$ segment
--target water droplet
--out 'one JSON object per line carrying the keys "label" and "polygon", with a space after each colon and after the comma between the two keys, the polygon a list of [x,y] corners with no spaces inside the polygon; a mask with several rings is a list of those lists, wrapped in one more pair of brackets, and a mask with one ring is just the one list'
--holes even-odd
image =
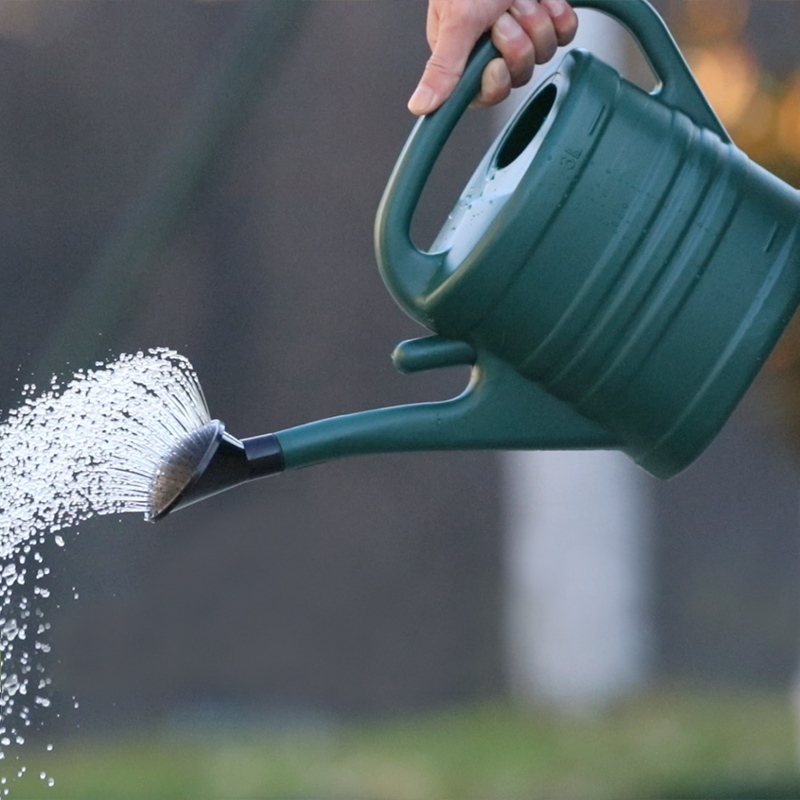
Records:
{"label": "water droplet", "polygon": [[[0,509],[0,645],[2,649],[2,692],[0,696],[0,746],[24,745],[22,731],[37,724],[34,708],[50,708],[51,700],[43,694],[52,681],[45,676],[44,656],[52,647],[40,638],[51,628],[38,604],[51,596],[46,582],[51,572],[37,548],[52,539],[58,548],[65,546],[62,530],[78,536],[77,524],[97,515],[150,512],[151,485],[164,459],[192,433],[211,420],[190,362],[172,351],[154,350],[119,357],[116,361],[76,373],[70,382],[53,378],[39,396],[33,383],[24,384],[21,403],[0,422],[0,482],[3,486],[3,505]],[[39,776],[51,786],[56,782],[43,772]],[[34,591],[21,593],[19,588],[32,583]],[[0,761],[8,757],[0,748]]]}

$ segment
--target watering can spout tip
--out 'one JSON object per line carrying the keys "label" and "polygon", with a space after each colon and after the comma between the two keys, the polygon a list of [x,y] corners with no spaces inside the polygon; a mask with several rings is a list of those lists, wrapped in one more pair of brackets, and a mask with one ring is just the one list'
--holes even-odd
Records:
{"label": "watering can spout tip", "polygon": [[172,512],[245,482],[283,471],[283,453],[277,438],[272,434],[240,440],[227,433],[224,424],[217,419],[189,434],[166,455],[158,467],[150,486],[149,507],[145,515],[149,521],[158,521]]}

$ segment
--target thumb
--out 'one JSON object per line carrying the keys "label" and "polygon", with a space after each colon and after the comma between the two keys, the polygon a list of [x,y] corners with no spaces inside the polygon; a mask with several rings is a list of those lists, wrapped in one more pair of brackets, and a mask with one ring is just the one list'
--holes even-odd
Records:
{"label": "thumb", "polygon": [[477,40],[480,32],[473,36],[461,30],[440,29],[433,52],[427,63],[421,79],[409,101],[408,108],[415,115],[428,114],[437,109],[451,93],[462,75],[472,48]]}

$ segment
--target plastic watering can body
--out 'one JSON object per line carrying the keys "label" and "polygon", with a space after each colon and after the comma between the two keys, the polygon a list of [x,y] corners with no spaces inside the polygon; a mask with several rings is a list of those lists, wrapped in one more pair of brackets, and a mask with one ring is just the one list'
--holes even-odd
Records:
{"label": "plastic watering can body", "polygon": [[[413,212],[437,156],[478,87],[483,66],[497,53],[487,41],[475,55],[456,94],[442,108],[417,124],[389,182],[376,222],[376,247],[382,276],[395,299],[414,318],[445,339],[465,343],[497,376],[510,371],[505,391],[522,392],[520,381],[538,388],[527,412],[516,412],[541,425],[541,406],[564,405],[570,418],[536,431],[523,419],[505,415],[506,440],[518,438],[518,448],[617,446],[655,476],[669,477],[691,463],[716,435],[757,373],[800,302],[800,193],[753,163],[733,145],[701,93],[662,20],[644,0],[580,0],[573,5],[596,8],[618,19],[634,34],[662,84],[652,95],[642,91],[591,54],[573,49],[514,116],[483,159],[429,253],[416,249],[409,234]],[[449,346],[435,339],[428,348]]]}
{"label": "plastic watering can body", "polygon": [[618,448],[656,476],[670,477],[693,461],[717,434],[759,370],[800,302],[800,194],[750,161],[734,146],[702,95],[661,18],[645,0],[572,0],[573,5],[597,8],[623,23],[638,41],[662,85],[648,95],[591,54],[573,49],[512,119],[481,162],[429,253],[417,249],[409,236],[413,214],[436,158],[479,86],[483,68],[497,53],[488,41],[479,46],[454,94],[440,109],[417,123],[390,178],[376,220],[376,248],[380,273],[399,306],[435,334],[400,344],[393,355],[396,367],[405,372],[471,364],[470,385],[455,399],[371,410],[335,417],[240,441],[227,435],[218,420],[204,427],[188,449],[197,463],[187,482],[164,481],[169,492],[154,492],[152,520],[245,481],[345,456],[414,450]]}

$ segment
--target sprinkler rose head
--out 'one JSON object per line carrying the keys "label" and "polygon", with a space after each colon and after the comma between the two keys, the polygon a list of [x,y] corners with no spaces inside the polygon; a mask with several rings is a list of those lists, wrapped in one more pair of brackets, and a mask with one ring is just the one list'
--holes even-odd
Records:
{"label": "sprinkler rose head", "polygon": [[168,453],[158,467],[150,488],[150,507],[146,517],[152,521],[160,519],[176,507],[184,495],[199,479],[205,471],[216,452],[224,432],[224,425],[219,420],[214,420],[186,436],[178,446]]}
{"label": "sprinkler rose head", "polygon": [[248,481],[283,471],[283,453],[277,438],[272,434],[255,437],[241,441],[227,433],[222,422],[214,420],[189,434],[163,458],[157,469],[150,488],[149,507],[146,518],[151,521],[158,521],[171,512]]}

